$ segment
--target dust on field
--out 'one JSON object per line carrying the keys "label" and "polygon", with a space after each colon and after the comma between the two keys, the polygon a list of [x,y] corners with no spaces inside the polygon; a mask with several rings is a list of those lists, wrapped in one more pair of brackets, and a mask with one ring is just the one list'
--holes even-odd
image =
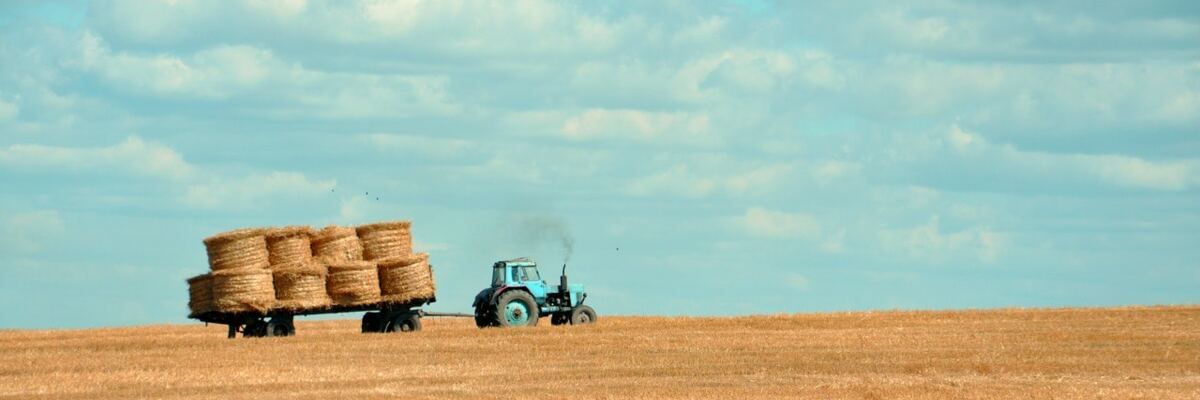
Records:
{"label": "dust on field", "polygon": [[0,398],[124,399],[129,398],[499,398],[847,398],[858,399],[937,398],[1009,399],[1014,398],[1092,399],[1097,398],[1200,399],[1200,306],[1104,309],[1002,310],[941,312],[866,312],[711,318],[603,317],[596,326],[550,327],[478,330],[470,319],[424,319],[425,330],[417,333],[359,334],[359,321],[297,321],[297,337],[228,340],[223,326],[199,324],[63,331],[0,331]]}

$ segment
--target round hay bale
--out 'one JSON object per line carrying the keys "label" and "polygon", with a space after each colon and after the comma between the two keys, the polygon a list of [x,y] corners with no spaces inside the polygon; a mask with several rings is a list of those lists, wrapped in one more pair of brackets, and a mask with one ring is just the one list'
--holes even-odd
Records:
{"label": "round hay bale", "polygon": [[380,289],[376,264],[369,261],[340,261],[329,263],[328,268],[328,274],[326,284],[327,292],[333,303],[339,305],[357,305],[377,303],[380,301]]}
{"label": "round hay bale", "polygon": [[312,238],[311,243],[313,254],[327,263],[335,263],[343,261],[359,261],[363,259],[363,249],[354,229],[343,227],[329,226],[322,229]]}
{"label": "round hay bale", "polygon": [[332,303],[326,292],[326,281],[327,271],[324,265],[319,263],[308,261],[273,266],[273,275],[276,303],[274,308],[292,311],[304,311],[329,307]]}
{"label": "round hay bale", "polygon": [[188,305],[192,315],[200,315],[214,310],[213,309],[212,275],[207,273],[187,279],[189,290],[189,300]]}
{"label": "round hay bale", "polygon": [[258,268],[242,268],[217,271],[212,273],[212,286],[213,304],[216,311],[231,313],[246,312],[264,313],[272,307],[275,301],[275,294],[272,275],[270,271]]}
{"label": "round hay bale", "polygon": [[264,234],[268,250],[269,264],[272,266],[308,262],[312,260],[311,238],[315,232],[312,228],[305,226],[291,226],[287,227],[271,229]]}
{"label": "round hay bale", "polygon": [[428,254],[420,253],[405,257],[399,257],[378,261],[381,292],[381,297],[384,302],[393,303],[408,303],[419,300],[426,300],[434,298],[435,294],[434,282],[431,268],[428,263]]}
{"label": "round hay bale", "polygon": [[269,267],[268,253],[263,229],[257,228],[245,228],[217,234],[203,240],[206,247],[211,271],[218,271],[230,269],[253,268],[265,269]]}
{"label": "round hay bale", "polygon": [[369,260],[377,260],[396,257],[405,257],[412,253],[411,221],[392,221],[363,225],[356,228],[357,235],[361,242],[364,250],[364,259]]}

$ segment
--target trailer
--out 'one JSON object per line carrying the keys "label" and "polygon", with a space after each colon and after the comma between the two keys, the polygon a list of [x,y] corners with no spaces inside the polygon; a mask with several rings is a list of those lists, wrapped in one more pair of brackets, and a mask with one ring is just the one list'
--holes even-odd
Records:
{"label": "trailer", "polygon": [[365,333],[412,332],[421,330],[421,317],[473,317],[473,314],[428,312],[419,308],[435,302],[437,298],[432,298],[400,304],[382,302],[348,306],[335,305],[305,310],[271,310],[264,312],[238,312],[234,313],[214,311],[191,315],[187,317],[207,323],[228,325],[227,338],[236,338],[239,332],[245,337],[282,337],[295,335],[294,317],[300,316],[358,312],[366,312],[362,318],[361,332]]}

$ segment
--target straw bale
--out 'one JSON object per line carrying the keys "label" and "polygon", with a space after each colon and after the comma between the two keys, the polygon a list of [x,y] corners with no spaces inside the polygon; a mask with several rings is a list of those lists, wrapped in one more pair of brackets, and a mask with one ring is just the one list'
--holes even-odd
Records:
{"label": "straw bale", "polygon": [[212,292],[214,300],[214,310],[224,312],[265,312],[271,308],[275,301],[275,294],[272,273],[267,270],[256,268],[241,268],[216,271],[212,273]]}
{"label": "straw bale", "polygon": [[308,262],[312,260],[311,237],[316,233],[312,228],[305,226],[289,226],[289,227],[270,229],[265,236],[269,257],[269,264],[272,266]]}
{"label": "straw bale", "polygon": [[310,261],[286,264],[273,266],[273,276],[276,300],[275,308],[293,311],[313,310],[330,306],[332,302],[326,292],[326,280],[327,274],[326,267],[322,264]]}
{"label": "straw bale", "polygon": [[343,261],[359,261],[363,259],[363,248],[353,228],[329,226],[319,231],[311,240],[311,245],[314,255],[327,263],[335,263]]}
{"label": "straw bale", "polygon": [[383,302],[396,303],[406,303],[418,300],[432,299],[435,295],[434,281],[431,268],[428,262],[428,254],[420,253],[405,257],[397,257],[379,261],[379,278]]}
{"label": "straw bale", "polygon": [[358,305],[376,303],[380,302],[380,289],[377,268],[375,262],[365,261],[341,261],[328,264],[328,274],[326,283],[327,293],[335,305]]}
{"label": "straw bale", "polygon": [[212,278],[211,274],[207,274],[198,275],[188,279],[187,281],[189,288],[189,300],[188,305],[192,315],[198,315],[213,311],[213,303]]}
{"label": "straw bale", "polygon": [[365,231],[359,230],[358,236],[362,244],[364,250],[363,255],[366,260],[375,260],[399,257],[405,257],[411,255],[412,251],[412,240],[410,230],[406,228],[405,229],[389,230],[373,230]]}
{"label": "straw bale", "polygon": [[251,268],[265,269],[269,267],[269,258],[263,228],[245,228],[226,232],[207,238],[203,240],[207,251],[210,267],[214,271],[218,271],[230,269]]}

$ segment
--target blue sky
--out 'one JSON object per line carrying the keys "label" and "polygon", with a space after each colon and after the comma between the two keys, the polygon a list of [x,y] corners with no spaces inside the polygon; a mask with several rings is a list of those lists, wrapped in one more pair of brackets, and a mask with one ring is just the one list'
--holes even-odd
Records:
{"label": "blue sky", "polygon": [[572,280],[587,284],[600,314],[720,315],[837,310],[1200,303],[1200,9],[1195,2],[854,2],[260,1],[180,1],[6,2],[0,5],[0,291],[0,328],[98,326],[186,321],[186,278],[207,270],[202,237],[244,226],[349,224],[411,218],[418,248],[431,253],[439,289],[438,311],[466,311],[474,293],[487,283],[492,260],[529,255],[555,268],[565,257],[558,231],[572,235]]}

